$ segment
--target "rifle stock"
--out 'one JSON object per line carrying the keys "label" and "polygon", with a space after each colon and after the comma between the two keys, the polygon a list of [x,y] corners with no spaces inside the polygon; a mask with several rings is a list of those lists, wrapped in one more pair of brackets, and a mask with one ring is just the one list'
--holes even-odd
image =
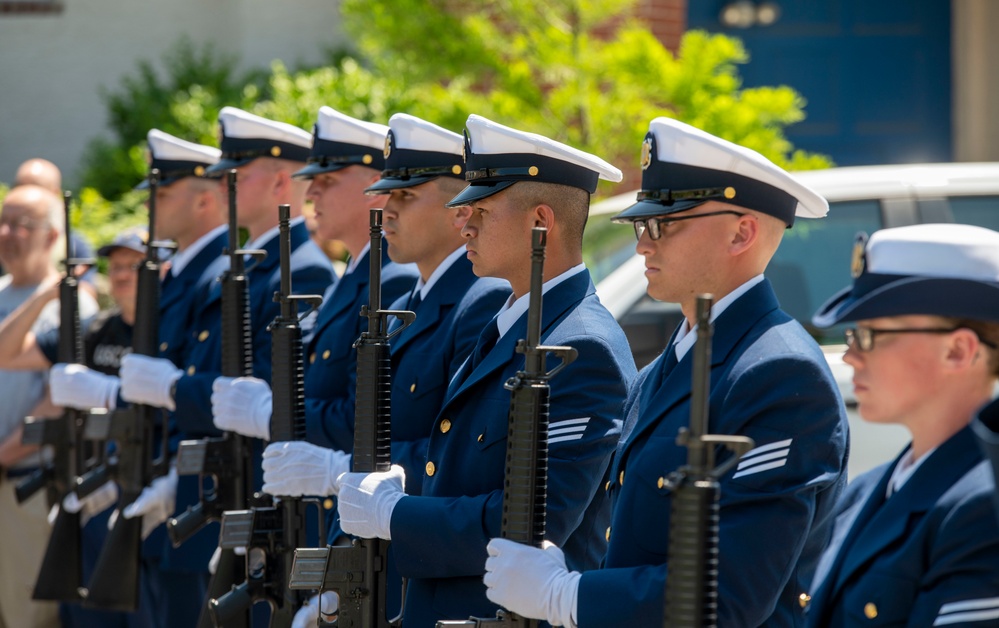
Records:
{"label": "rifle stock", "polygon": [[[547,230],[536,226],[532,231],[532,265],[526,339],[519,340],[515,351],[525,355],[525,367],[505,383],[504,387],[512,392],[508,422],[507,449],[501,530],[503,538],[540,548],[544,539],[547,495],[548,437],[550,379],[579,356],[574,348],[562,346],[544,346],[540,344],[542,320],[543,276]],[[445,620],[437,622],[437,628],[502,625],[523,628],[538,628],[539,620],[522,617],[501,609],[494,618],[471,618],[467,620]],[[545,363],[549,352],[559,358],[560,363],[550,372]]]}
{"label": "rifle stock", "polygon": [[[712,325],[710,317],[712,295],[699,295],[697,299],[697,341],[694,345],[690,427],[680,429],[676,442],[688,449],[687,464],[667,476],[665,484],[671,491],[670,527],[667,558],[669,569],[666,583],[663,626],[677,628],[695,628],[717,626],[718,582],[719,478],[736,464],[740,456],[755,445],[749,437],[709,434],[709,409]],[[714,467],[715,449],[720,445],[730,449],[734,455],[719,467]]]}
{"label": "rifle stock", "polygon": [[[223,513],[220,546],[224,552],[240,547],[247,547],[243,582],[223,595],[209,599],[208,608],[215,625],[222,626],[258,601],[266,601],[271,607],[270,625],[275,628],[289,626],[305,595],[288,587],[294,548],[305,545],[305,520],[307,508],[314,500],[283,496],[275,499],[273,506],[261,507]],[[270,433],[272,442],[305,440],[304,372],[300,321],[321,303],[323,297],[316,295],[292,295],[291,272],[290,206],[282,204],[279,208],[279,221],[281,289],[273,298],[281,304],[281,314],[271,323],[273,372],[272,379],[273,408]],[[298,303],[308,304],[311,309],[300,315],[298,311]],[[316,508],[321,522],[321,509]]]}
{"label": "rifle stock", "polygon": [[[105,473],[119,483],[120,495],[113,525],[99,555],[84,596],[86,605],[112,610],[134,611],[138,604],[142,517],[127,519],[120,512],[135,500],[152,480],[166,473],[168,462],[166,452],[167,440],[165,419],[162,423],[161,454],[156,458],[154,448],[154,431],[161,409],[143,404],[134,404],[129,407],[115,412],[109,427],[109,437],[116,441],[118,449],[116,459],[107,461],[105,471],[95,471],[94,475]],[[160,175],[158,169],[151,169],[149,176],[150,185],[148,239],[145,258],[139,270],[132,352],[138,355],[158,356],[160,266],[157,251],[164,244],[154,241],[156,198]],[[88,486],[99,485],[92,475],[88,480]]]}

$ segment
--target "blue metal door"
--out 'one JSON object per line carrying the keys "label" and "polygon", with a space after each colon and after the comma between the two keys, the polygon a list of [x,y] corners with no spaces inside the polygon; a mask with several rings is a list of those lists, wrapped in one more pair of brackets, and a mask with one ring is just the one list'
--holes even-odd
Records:
{"label": "blue metal door", "polygon": [[949,0],[744,0],[743,9],[774,5],[780,9],[777,21],[767,26],[757,23],[747,28],[726,27],[719,21],[723,9],[737,0],[689,0],[688,26],[742,38],[750,55],[750,63],[740,67],[745,87],[786,84],[796,89],[807,101],[805,121],[789,128],[787,134],[798,148],[828,154],[839,165],[948,161],[952,159],[951,137],[950,4]]}

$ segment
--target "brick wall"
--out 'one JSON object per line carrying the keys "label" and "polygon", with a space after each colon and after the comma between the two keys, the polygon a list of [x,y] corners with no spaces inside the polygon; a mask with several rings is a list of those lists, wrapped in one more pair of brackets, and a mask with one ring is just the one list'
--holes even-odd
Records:
{"label": "brick wall", "polygon": [[649,24],[652,31],[665,46],[674,52],[678,49],[681,37],[687,26],[687,0],[640,0],[637,7],[638,15]]}

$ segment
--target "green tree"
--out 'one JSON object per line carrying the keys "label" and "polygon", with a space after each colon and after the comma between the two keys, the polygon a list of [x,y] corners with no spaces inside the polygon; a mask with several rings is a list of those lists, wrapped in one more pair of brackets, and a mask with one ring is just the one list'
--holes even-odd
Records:
{"label": "green tree", "polygon": [[[244,105],[255,100],[246,97],[247,92],[259,95],[253,88],[263,82],[263,73],[257,71],[237,76],[233,70],[237,60],[232,56],[221,54],[211,45],[197,46],[184,36],[166,53],[162,61],[163,72],[158,72],[150,60],[139,60],[135,74],[123,78],[116,91],[101,90],[108,109],[108,123],[114,137],[94,139],[85,151],[81,178],[83,187],[94,187],[103,197],[117,199],[144,177],[146,171],[145,140],[148,130],[154,128],[195,141],[215,143],[215,119],[218,109],[227,104]],[[177,111],[193,101],[201,111],[201,124],[194,125],[193,107],[188,107],[183,118],[178,117]]]}
{"label": "green tree", "polygon": [[145,133],[154,127],[193,141],[215,145],[218,109],[229,104],[310,130],[320,106],[327,105],[355,117],[385,123],[394,112],[404,111],[458,131],[472,112],[518,128],[540,133],[598,154],[625,170],[637,170],[639,147],[650,119],[665,114],[756,150],[789,170],[829,167],[828,158],[794,149],[783,130],[804,118],[804,99],[789,86],[743,89],[737,67],[749,58],[739,39],[695,31],[686,33],[676,54],[665,48],[642,22],[631,18],[634,0],[492,0],[475,4],[453,0],[341,0],[345,31],[355,36],[356,53],[329,53],[329,62],[318,68],[290,69],[278,60],[268,70],[235,75],[235,59],[182,39],[164,58],[162,76],[149,61],[140,61],[135,74],[125,77],[117,91],[105,93],[113,137],[94,140],[85,157],[83,182],[93,193],[82,192],[83,216],[80,228],[97,243],[134,217],[140,206],[136,196],[127,193],[145,174]]}

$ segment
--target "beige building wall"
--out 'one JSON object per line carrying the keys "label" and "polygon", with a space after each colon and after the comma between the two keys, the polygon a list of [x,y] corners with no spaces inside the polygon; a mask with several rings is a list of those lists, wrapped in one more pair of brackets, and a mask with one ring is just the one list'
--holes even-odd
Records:
{"label": "beige building wall", "polygon": [[320,63],[325,50],[343,45],[336,0],[154,0],[62,0],[65,8],[61,13],[26,15],[0,13],[0,182],[10,182],[19,163],[29,157],[45,157],[60,166],[69,184],[76,184],[75,171],[88,140],[100,135],[111,137],[106,125],[106,110],[100,96],[101,89],[117,90],[123,75],[134,73],[138,60],[145,59],[158,63],[164,53],[184,34],[197,43],[213,41],[219,50],[240,58],[239,70],[267,66],[274,59],[280,59],[290,66]]}
{"label": "beige building wall", "polygon": [[995,36],[999,28],[999,0],[952,0],[953,18],[952,37],[953,105],[952,114],[954,157],[955,161],[999,161],[999,37]]}

